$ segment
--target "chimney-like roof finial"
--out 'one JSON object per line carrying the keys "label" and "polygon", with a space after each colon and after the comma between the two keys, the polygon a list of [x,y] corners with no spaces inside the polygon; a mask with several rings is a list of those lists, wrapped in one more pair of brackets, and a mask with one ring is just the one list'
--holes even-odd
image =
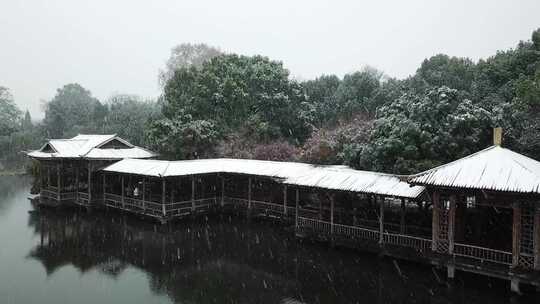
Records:
{"label": "chimney-like roof finial", "polygon": [[502,128],[500,127],[495,127],[493,130],[493,144],[496,146],[501,146],[502,142]]}

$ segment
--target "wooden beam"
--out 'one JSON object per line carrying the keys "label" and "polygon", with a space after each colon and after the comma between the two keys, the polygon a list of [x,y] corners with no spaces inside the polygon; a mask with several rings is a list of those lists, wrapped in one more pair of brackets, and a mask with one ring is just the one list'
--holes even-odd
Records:
{"label": "wooden beam", "polygon": [[451,193],[450,198],[449,208],[448,215],[448,246],[449,254],[453,254],[454,252],[455,229],[455,224],[456,202],[456,195]]}
{"label": "wooden beam", "polygon": [[534,217],[534,269],[536,270],[540,270],[540,207],[536,207]]}
{"label": "wooden beam", "polygon": [[385,202],[384,198],[380,198],[376,197],[376,202],[378,199],[380,208],[379,213],[379,245],[383,245],[384,241],[384,202]]}
{"label": "wooden beam", "polygon": [[438,191],[433,191],[432,196],[432,251],[437,251],[439,234],[440,204],[440,195]]}
{"label": "wooden beam", "polygon": [[512,238],[512,267],[517,267],[519,264],[520,250],[521,228],[521,206],[519,202],[513,202],[513,215]]}

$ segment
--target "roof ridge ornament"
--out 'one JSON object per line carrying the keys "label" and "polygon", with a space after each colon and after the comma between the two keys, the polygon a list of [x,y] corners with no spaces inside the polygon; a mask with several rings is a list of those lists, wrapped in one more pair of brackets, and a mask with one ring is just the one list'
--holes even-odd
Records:
{"label": "roof ridge ornament", "polygon": [[502,128],[500,127],[497,127],[493,128],[493,145],[497,146],[501,146],[502,144]]}

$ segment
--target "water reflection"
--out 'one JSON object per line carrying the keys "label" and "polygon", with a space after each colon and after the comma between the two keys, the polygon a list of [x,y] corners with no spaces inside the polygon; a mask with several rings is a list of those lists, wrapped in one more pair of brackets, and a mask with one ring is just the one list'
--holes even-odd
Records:
{"label": "water reflection", "polygon": [[405,303],[429,302],[442,303],[506,302],[509,295],[503,292],[508,288],[507,283],[482,279],[479,287],[473,279],[458,282],[452,287],[438,283],[431,268],[399,262],[399,267],[405,276],[400,276],[393,261],[342,249],[331,249],[326,246],[299,241],[293,238],[290,231],[265,222],[248,222],[237,217],[219,216],[187,221],[166,226],[156,225],[117,213],[95,212],[90,214],[68,210],[55,211],[44,210],[29,214],[28,224],[39,237],[39,242],[28,252],[28,258],[38,260],[50,276],[63,265],[72,265],[84,274],[90,270],[96,270],[106,276],[117,277],[131,267],[141,270],[147,275],[151,290],[157,295],[167,295],[173,302],[182,303]]}

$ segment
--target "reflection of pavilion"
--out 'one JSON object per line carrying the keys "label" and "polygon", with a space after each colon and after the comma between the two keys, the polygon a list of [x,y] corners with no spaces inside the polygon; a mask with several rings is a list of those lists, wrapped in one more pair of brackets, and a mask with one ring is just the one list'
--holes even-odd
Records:
{"label": "reflection of pavilion", "polygon": [[[338,302],[342,300],[352,302],[359,297],[358,291],[362,290],[362,298],[375,303],[379,298],[395,300],[411,297],[411,289],[423,291],[413,297],[431,297],[424,286],[432,283],[430,269],[425,270],[427,274],[415,276],[405,287],[392,265],[373,263],[376,258],[359,256],[353,252],[344,260],[340,253],[317,246],[300,246],[294,238],[283,231],[264,224],[250,224],[238,219],[219,221],[211,218],[208,222],[177,223],[166,226],[154,225],[127,217],[123,218],[99,212],[91,214],[71,212],[67,210],[52,211],[44,210],[30,214],[29,224],[41,238],[28,257],[40,261],[50,277],[64,265],[71,265],[82,273],[93,270],[115,277],[122,275],[123,270],[130,267],[139,269],[147,274],[151,290],[160,294],[165,293],[176,302],[187,303],[265,303]],[[382,293],[383,287],[393,293]],[[416,271],[417,265],[409,266]]]}

